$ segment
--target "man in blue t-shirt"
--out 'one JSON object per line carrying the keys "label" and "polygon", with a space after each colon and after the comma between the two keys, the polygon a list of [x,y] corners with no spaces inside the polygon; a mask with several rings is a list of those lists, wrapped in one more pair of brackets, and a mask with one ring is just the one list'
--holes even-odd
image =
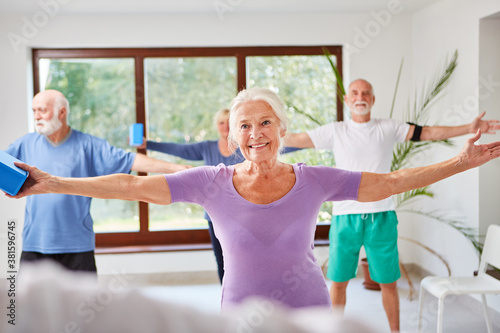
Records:
{"label": "man in blue t-shirt", "polygon": [[[174,164],[150,158],[142,154],[131,153],[112,146],[105,140],[72,129],[67,122],[67,116],[69,112],[69,103],[61,92],[54,90],[39,92],[33,99],[33,107],[36,133],[29,133],[14,142],[4,151],[22,161],[36,166],[40,169],[55,175],[67,177],[90,177],[118,173],[127,173],[131,171],[165,173],[170,173],[186,169],[188,166]],[[23,235],[23,249],[21,255],[21,263],[43,259],[52,259],[71,270],[96,272],[94,252],[95,246],[95,237],[90,210],[91,198],[59,194],[44,194],[27,198]]]}

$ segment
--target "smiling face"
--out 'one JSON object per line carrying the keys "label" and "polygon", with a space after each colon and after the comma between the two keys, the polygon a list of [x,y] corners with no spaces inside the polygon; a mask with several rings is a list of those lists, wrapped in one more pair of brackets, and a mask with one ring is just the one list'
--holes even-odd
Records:
{"label": "smiling face", "polygon": [[370,83],[364,80],[357,80],[352,82],[345,97],[345,101],[349,108],[352,114],[354,120],[356,116],[366,116],[370,113],[375,100],[372,87]]}
{"label": "smiling face", "polygon": [[281,128],[279,119],[269,104],[263,101],[249,101],[241,105],[234,113],[235,121],[234,135],[236,140],[245,159],[257,163],[275,160],[277,158],[280,147],[281,139],[285,136],[285,131]]}

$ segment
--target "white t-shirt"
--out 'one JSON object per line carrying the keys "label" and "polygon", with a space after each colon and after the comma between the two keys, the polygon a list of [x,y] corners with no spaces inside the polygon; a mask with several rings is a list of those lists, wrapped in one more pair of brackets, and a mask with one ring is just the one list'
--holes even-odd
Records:
{"label": "white t-shirt", "polygon": [[[391,119],[371,119],[368,123],[357,123],[351,120],[340,122],[335,122],[307,131],[316,149],[327,149],[333,151],[336,163],[336,167],[352,171],[363,171],[381,173],[389,173],[391,167],[393,147],[396,142],[404,142],[411,125]],[[373,213],[394,210],[394,204],[391,197],[380,201],[365,203],[350,200],[333,203],[333,215]]]}

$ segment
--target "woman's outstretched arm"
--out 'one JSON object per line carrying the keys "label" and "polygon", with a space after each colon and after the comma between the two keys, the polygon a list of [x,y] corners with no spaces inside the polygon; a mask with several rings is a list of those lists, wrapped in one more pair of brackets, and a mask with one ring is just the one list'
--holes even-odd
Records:
{"label": "woman's outstretched arm", "polygon": [[481,136],[480,129],[476,134],[468,140],[460,153],[455,157],[449,160],[429,166],[407,169],[403,169],[386,174],[379,174],[366,172],[362,173],[361,181],[358,193],[358,201],[366,202],[382,200],[392,195],[423,187],[434,183],[451,176],[481,165],[500,156],[500,142],[494,142],[489,144],[475,145],[475,143]]}
{"label": "woman's outstretched arm", "polygon": [[125,174],[114,174],[105,176],[81,178],[69,178],[53,176],[40,170],[35,167],[22,163],[16,163],[16,166],[29,172],[29,176],[22,187],[19,192],[14,198],[20,198],[31,195],[49,193],[54,193],[83,196],[106,199],[117,199],[133,201],[142,201],[157,204],[167,205],[171,203],[171,198],[169,186],[163,175],[145,176],[136,176]]}

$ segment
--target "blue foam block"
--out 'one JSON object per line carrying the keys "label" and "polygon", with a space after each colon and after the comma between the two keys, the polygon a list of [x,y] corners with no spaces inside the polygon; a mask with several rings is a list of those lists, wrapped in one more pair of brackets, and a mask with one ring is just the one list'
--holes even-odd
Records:
{"label": "blue foam block", "polygon": [[1,150],[0,151],[0,189],[10,195],[14,196],[16,195],[28,176],[28,172],[19,168],[14,165],[14,162],[22,162],[12,156]]}
{"label": "blue foam block", "polygon": [[143,144],[144,131],[144,127],[142,123],[137,123],[130,125],[129,132],[129,142],[130,146],[139,146]]}

